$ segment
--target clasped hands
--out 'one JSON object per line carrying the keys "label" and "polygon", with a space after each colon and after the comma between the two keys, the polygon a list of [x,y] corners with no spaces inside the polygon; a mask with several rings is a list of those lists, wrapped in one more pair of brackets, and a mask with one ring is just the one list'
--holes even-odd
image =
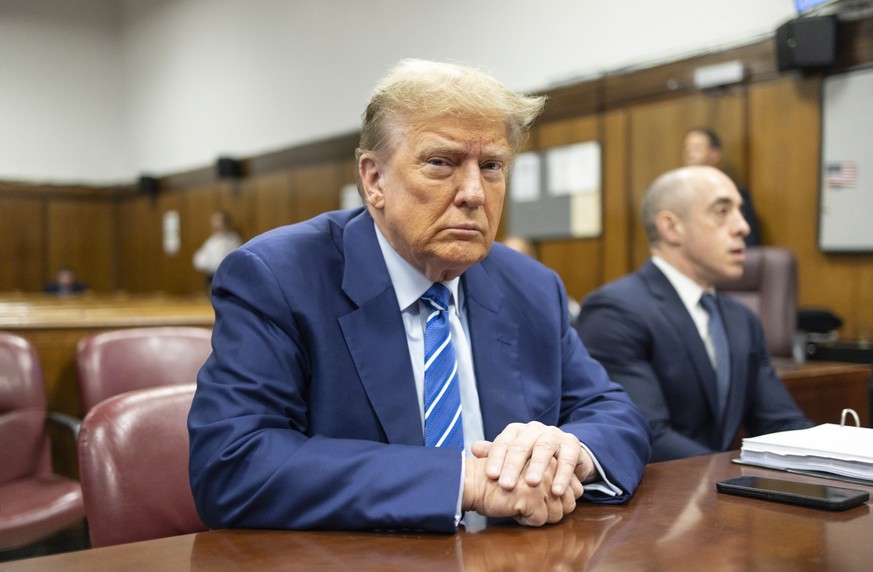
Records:
{"label": "clasped hands", "polygon": [[513,517],[520,525],[535,526],[557,522],[575,509],[577,498],[583,494],[583,484],[593,479],[595,472],[593,460],[576,437],[555,427],[536,422],[510,424],[492,442],[478,441],[472,444],[473,458],[466,459],[462,505],[463,510],[472,510],[489,517]]}

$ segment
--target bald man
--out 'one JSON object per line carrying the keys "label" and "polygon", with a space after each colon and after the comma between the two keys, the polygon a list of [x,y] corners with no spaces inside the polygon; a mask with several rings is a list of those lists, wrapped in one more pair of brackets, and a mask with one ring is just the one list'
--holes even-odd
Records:
{"label": "bald man", "polygon": [[703,165],[672,170],[658,178],[646,191],[640,211],[650,245],[651,259],[637,272],[602,287],[585,299],[576,327],[590,354],[604,365],[612,379],[622,385],[646,417],[653,434],[653,462],[728,450],[742,426],[750,436],[812,426],[785,389],[772,367],[759,320],[746,306],[715,291],[714,283],[742,276],[749,227],[741,212],[742,198],[730,178],[716,168]]}
{"label": "bald man", "polygon": [[[711,129],[698,127],[690,130],[685,135],[682,158],[684,166],[709,166],[718,168],[723,159],[723,150],[720,137]],[[749,231],[744,238],[746,245],[751,246],[760,245],[762,241],[760,233],[757,215],[748,190],[743,187],[737,187],[742,199],[741,211],[749,227]]]}

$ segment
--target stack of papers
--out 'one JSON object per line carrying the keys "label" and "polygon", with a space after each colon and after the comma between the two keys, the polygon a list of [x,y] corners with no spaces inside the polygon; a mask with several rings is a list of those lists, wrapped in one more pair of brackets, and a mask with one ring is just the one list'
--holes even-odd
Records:
{"label": "stack of papers", "polygon": [[830,424],[823,424],[813,428],[775,433],[743,439],[740,458],[738,462],[742,463],[797,472],[825,473],[829,475],[866,483],[873,484],[873,429],[868,428]]}

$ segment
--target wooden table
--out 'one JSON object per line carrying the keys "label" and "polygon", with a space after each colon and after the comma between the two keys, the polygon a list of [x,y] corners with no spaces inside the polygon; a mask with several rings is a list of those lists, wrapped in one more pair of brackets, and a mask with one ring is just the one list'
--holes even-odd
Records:
{"label": "wooden table", "polygon": [[[0,564],[0,571],[196,570],[374,570],[387,571],[456,570],[465,572],[499,570],[869,570],[873,559],[873,517],[869,503],[844,512],[829,512],[715,493],[715,481],[738,475],[766,475],[811,482],[839,483],[730,463],[736,451],[650,465],[636,495],[625,505],[581,505],[560,523],[534,530],[509,523],[493,525],[474,533],[462,531],[448,536],[403,533],[245,531],[214,531]],[[873,487],[845,485],[873,492]]]}

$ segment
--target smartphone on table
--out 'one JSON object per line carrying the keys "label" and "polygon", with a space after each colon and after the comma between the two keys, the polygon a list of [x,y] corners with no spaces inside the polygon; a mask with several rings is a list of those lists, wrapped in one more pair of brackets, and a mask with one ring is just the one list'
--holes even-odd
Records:
{"label": "smartphone on table", "polygon": [[869,493],[864,490],[781,479],[755,476],[741,476],[717,482],[716,487],[718,492],[766,500],[786,503],[827,510],[836,511],[846,510],[864,503],[869,499]]}

